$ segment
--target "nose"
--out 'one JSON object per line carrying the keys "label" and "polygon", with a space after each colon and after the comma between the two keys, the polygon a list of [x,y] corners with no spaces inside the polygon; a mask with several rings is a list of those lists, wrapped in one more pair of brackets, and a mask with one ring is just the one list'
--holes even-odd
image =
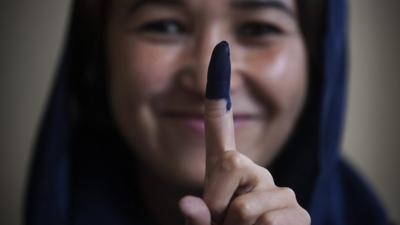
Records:
{"label": "nose", "polygon": [[[211,29],[206,32],[203,32],[194,39],[190,46],[187,50],[187,69],[185,73],[181,77],[181,84],[185,91],[198,95],[202,97],[205,96],[205,92],[207,80],[207,73],[210,60],[212,52],[215,46],[220,42],[226,39],[226,35],[218,29],[211,30]],[[231,44],[231,64],[232,68],[231,81],[231,94],[237,87],[236,76],[234,76],[234,63],[232,60],[232,54],[233,50]]]}

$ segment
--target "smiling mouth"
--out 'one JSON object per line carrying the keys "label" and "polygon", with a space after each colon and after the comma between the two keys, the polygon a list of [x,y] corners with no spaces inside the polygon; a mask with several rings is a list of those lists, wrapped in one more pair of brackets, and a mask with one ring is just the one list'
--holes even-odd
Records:
{"label": "smiling mouth", "polygon": [[[169,111],[162,113],[162,117],[176,123],[181,125],[191,130],[198,132],[204,133],[204,117],[202,113],[182,112],[172,111]],[[263,116],[255,114],[245,113],[234,113],[233,117],[234,121],[235,128],[239,128],[245,124],[245,123],[252,122],[260,120]]]}

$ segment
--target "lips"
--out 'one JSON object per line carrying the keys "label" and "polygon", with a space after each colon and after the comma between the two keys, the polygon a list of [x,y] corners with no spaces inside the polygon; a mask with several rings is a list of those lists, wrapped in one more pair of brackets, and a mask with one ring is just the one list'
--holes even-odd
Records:
{"label": "lips", "polygon": [[[161,114],[163,118],[170,120],[172,122],[176,123],[176,125],[180,125],[185,127],[196,132],[200,132],[203,133],[204,131],[204,122],[203,113],[194,112],[174,111],[167,111]],[[261,115],[248,113],[234,113],[233,119],[234,119],[235,128],[239,128],[245,124],[245,123],[259,120],[263,117]]]}
{"label": "lips", "polygon": [[[161,114],[164,116],[173,119],[184,119],[186,118],[191,119],[199,119],[203,120],[203,113],[192,112],[176,111],[167,111]],[[262,116],[257,114],[251,113],[235,113],[235,111],[233,116],[235,121],[246,120],[260,119]]]}

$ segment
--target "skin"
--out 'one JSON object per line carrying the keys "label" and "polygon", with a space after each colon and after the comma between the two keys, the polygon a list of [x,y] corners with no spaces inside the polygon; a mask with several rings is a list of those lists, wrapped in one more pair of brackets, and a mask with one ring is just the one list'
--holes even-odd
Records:
{"label": "skin", "polygon": [[[269,171],[265,168],[276,156],[292,130],[303,107],[307,85],[306,51],[296,16],[296,4],[294,0],[277,0],[283,7],[245,7],[232,4],[231,0],[185,0],[178,4],[148,3],[133,8],[130,0],[114,0],[111,4],[107,25],[106,48],[108,52],[111,105],[114,117],[120,132],[130,145],[141,164],[138,178],[146,208],[154,216],[156,224],[181,224],[184,218],[189,225],[209,225],[213,221],[220,224],[310,224],[310,218],[307,212],[297,204],[294,192],[288,188],[276,186]],[[231,92],[234,113],[218,113],[218,108],[225,109],[225,104],[217,101],[211,103],[204,100],[207,69],[213,47],[223,39],[230,43],[232,71]],[[210,118],[210,105],[216,114]],[[188,192],[198,196],[187,196]]]}

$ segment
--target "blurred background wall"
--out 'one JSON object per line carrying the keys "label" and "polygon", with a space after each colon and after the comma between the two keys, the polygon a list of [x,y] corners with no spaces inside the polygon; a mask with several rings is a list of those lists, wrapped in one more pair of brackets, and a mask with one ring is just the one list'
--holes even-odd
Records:
{"label": "blurred background wall", "polygon": [[371,183],[395,219],[396,223],[400,224],[400,13],[400,1],[392,0],[375,1],[371,0],[349,0],[351,8],[350,35],[350,57],[351,61],[348,112],[344,141],[345,156],[366,175],[367,180]]}
{"label": "blurred background wall", "polygon": [[[51,84],[62,46],[70,2],[59,0],[40,0],[32,1],[14,0],[0,2],[0,201],[0,224],[9,225],[21,225],[21,213],[23,194],[28,163],[35,134]],[[349,107],[344,142],[345,155],[365,174],[397,223],[400,223],[400,99],[400,17],[398,13],[400,2],[395,0],[374,1],[370,0],[350,0],[351,14],[350,57],[351,55]]]}

